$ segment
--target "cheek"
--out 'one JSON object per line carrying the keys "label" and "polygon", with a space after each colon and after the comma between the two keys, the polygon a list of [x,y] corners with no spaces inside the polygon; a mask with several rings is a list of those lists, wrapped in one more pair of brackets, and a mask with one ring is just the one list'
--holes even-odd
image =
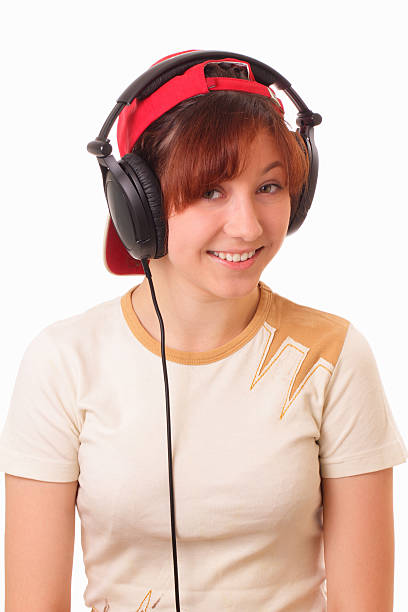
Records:
{"label": "cheek", "polygon": [[287,227],[288,226],[291,213],[291,199],[289,195],[290,194],[287,194],[283,202],[280,213],[280,220],[283,225]]}
{"label": "cheek", "polygon": [[269,229],[267,230],[274,234],[286,233],[287,227],[288,227],[291,213],[291,205],[289,195],[286,199],[286,197],[273,208],[273,214],[269,213],[265,214],[264,221],[264,227]]}
{"label": "cheek", "polygon": [[193,225],[187,220],[176,217],[168,219],[169,232],[168,243],[168,258],[173,261],[178,261],[190,253],[194,242],[194,236],[195,234]]}
{"label": "cheek", "polygon": [[168,252],[170,259],[179,259],[187,256],[191,257],[207,248],[209,237],[208,229],[202,218],[199,219],[192,215],[184,215],[182,214],[168,219],[168,228],[169,232],[168,239]]}

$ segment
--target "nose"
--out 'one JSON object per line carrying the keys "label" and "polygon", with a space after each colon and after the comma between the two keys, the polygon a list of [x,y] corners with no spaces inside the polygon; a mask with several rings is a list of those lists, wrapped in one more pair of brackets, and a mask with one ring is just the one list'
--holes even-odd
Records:
{"label": "nose", "polygon": [[240,196],[235,199],[232,206],[228,208],[228,217],[225,223],[224,228],[225,233],[231,237],[241,239],[252,243],[263,233],[263,229],[259,220],[255,204],[249,196]]}

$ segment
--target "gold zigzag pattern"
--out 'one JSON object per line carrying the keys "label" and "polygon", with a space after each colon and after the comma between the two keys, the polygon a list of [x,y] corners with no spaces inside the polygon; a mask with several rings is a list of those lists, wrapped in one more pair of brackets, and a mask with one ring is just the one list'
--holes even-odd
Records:
{"label": "gold zigzag pattern", "polygon": [[[298,346],[292,343],[289,337],[286,338],[279,348],[277,353],[274,354],[272,349],[273,331],[276,331],[270,326],[264,323],[264,329],[268,332],[268,337],[253,379],[250,386],[251,391],[255,386],[288,349],[292,348],[299,352],[302,356],[290,381],[284,402],[281,410],[280,419],[282,419],[285,413],[301,392],[303,388],[314,373],[320,368],[324,369],[331,375],[334,368],[333,364],[325,360],[328,366],[320,362],[323,358],[319,356],[318,363],[314,363],[312,368],[307,372],[302,381],[298,378],[298,383],[295,387],[295,381],[310,350],[308,347],[303,347],[304,351]],[[266,356],[270,357],[267,360]]]}

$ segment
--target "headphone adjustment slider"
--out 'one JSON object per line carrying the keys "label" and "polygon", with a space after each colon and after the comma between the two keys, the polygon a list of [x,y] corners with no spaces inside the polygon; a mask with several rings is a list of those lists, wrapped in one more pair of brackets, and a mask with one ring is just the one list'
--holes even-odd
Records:
{"label": "headphone adjustment slider", "polygon": [[112,153],[112,147],[110,143],[109,139],[101,140],[97,138],[97,139],[88,143],[87,148],[88,152],[98,157],[106,157]]}
{"label": "headphone adjustment slider", "polygon": [[318,113],[314,113],[311,111],[306,112],[299,112],[297,116],[296,122],[297,126],[301,127],[314,126],[321,124],[322,120],[322,116]]}

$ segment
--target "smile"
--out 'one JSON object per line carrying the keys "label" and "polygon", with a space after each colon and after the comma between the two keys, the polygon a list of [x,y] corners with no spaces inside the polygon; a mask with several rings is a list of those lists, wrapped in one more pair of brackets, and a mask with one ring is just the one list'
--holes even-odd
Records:
{"label": "smile", "polygon": [[[221,252],[217,255],[213,252],[209,251],[207,252],[213,261],[215,261],[222,265],[226,266],[230,268],[239,270],[246,269],[253,265],[263,247],[261,247],[255,251],[250,251],[242,255],[247,257],[241,261],[241,256],[237,254],[234,255]],[[240,259],[237,260],[238,256]]]}
{"label": "smile", "polygon": [[234,254],[226,252],[220,252],[210,251],[210,253],[214,254],[220,258],[225,260],[237,262],[241,261],[245,261],[253,256],[256,250],[252,250],[241,254],[236,253]]}

